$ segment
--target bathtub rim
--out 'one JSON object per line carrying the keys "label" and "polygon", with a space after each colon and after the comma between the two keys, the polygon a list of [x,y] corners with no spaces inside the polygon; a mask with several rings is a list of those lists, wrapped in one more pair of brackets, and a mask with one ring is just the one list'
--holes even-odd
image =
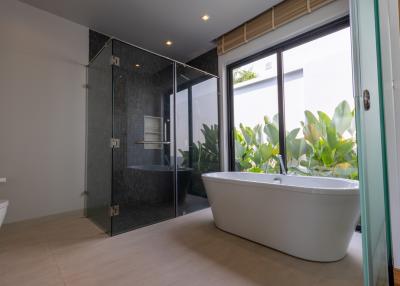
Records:
{"label": "bathtub rim", "polygon": [[279,178],[283,176],[294,177],[316,178],[320,179],[333,180],[339,180],[347,182],[354,184],[356,183],[358,187],[339,187],[335,188],[329,187],[311,187],[292,185],[286,185],[276,184],[251,180],[243,180],[236,178],[226,178],[215,176],[221,174],[237,173],[240,174],[248,174],[248,172],[214,172],[202,174],[202,179],[207,180],[213,182],[228,182],[235,185],[258,187],[272,186],[276,189],[294,192],[300,192],[310,194],[326,195],[335,196],[359,196],[359,185],[358,181],[354,180],[345,179],[339,178],[325,177],[309,176],[289,175],[275,174],[261,174],[253,173],[260,176],[271,176]]}

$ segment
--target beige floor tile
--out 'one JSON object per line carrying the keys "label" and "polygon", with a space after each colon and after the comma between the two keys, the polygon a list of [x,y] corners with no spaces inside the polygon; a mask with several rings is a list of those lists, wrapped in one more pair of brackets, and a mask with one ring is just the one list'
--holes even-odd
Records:
{"label": "beige floor tile", "polygon": [[232,286],[253,285],[311,285],[362,285],[361,235],[355,234],[346,257],[338,263],[315,263],[298,259],[227,233],[217,229],[213,223],[211,211],[209,209],[146,227],[113,237],[108,237],[89,221],[77,213],[73,213],[5,226],[0,233],[0,285],[52,285],[95,286],[110,285],[181,286],[226,285]]}

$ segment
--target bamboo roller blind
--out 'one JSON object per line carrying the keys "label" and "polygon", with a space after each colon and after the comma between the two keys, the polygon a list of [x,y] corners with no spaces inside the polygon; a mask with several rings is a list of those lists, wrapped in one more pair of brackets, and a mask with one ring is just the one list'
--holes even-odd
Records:
{"label": "bamboo roller blind", "polygon": [[336,0],[285,0],[254,18],[222,36],[217,41],[217,46],[218,54],[221,55],[245,43],[258,37],[279,27],[304,15],[310,13],[319,8]]}

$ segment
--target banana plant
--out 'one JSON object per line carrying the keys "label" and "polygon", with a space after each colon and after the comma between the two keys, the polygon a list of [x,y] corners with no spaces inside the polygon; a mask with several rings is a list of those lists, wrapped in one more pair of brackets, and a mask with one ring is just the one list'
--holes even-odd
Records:
{"label": "banana plant", "polygon": [[[286,133],[286,152],[289,172],[295,174],[321,176],[330,176],[357,179],[358,173],[357,156],[355,134],[355,112],[345,100],[336,107],[332,118],[322,111],[318,111],[316,116],[308,110],[304,112],[305,120],[300,123],[301,128],[296,128]],[[272,122],[265,115],[263,123],[252,128],[241,124],[235,131],[235,159],[238,170],[253,172],[266,172],[275,173],[279,171],[277,156],[279,152],[279,138],[278,115],[274,115]]]}
{"label": "banana plant", "polygon": [[[335,109],[332,119],[325,113],[321,111],[318,112],[318,118],[308,111],[305,111],[305,121],[300,123],[303,129],[304,138],[308,147],[303,160],[299,162],[300,170],[311,175],[327,176],[342,177],[354,179],[358,179],[358,171],[354,121],[355,112],[351,108],[347,101],[342,101]],[[296,168],[293,172],[296,173]]]}
{"label": "banana plant", "polygon": [[[204,143],[199,141],[193,144],[191,150],[188,151],[178,150],[183,158],[182,167],[188,167],[192,168],[195,170],[202,172],[218,171],[219,169],[219,137],[218,125],[216,124],[209,126],[203,123],[201,131],[203,135],[204,139]],[[192,162],[190,165],[189,158],[190,152],[192,153],[191,156]]]}
{"label": "banana plant", "polygon": [[279,173],[279,165],[277,157],[279,153],[279,143],[278,116],[274,116],[272,123],[266,115],[264,118],[264,124],[259,124],[252,128],[240,124],[238,129],[235,129],[234,133],[235,139],[235,155],[236,169],[244,171],[262,173],[260,172]]}

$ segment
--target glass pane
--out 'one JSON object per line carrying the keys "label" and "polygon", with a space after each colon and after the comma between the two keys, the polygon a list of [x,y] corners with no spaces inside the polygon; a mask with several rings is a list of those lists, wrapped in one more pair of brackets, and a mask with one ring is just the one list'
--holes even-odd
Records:
{"label": "glass pane", "polygon": [[[389,285],[388,265],[390,265],[391,244],[390,239],[390,228],[387,198],[388,198],[386,164],[386,152],[384,143],[383,96],[381,79],[380,52],[377,48],[379,44],[379,34],[376,30],[376,22],[379,21],[376,1],[370,0],[357,0],[352,2],[352,27],[354,59],[354,65],[357,100],[356,99],[357,117],[357,134],[359,145],[360,183],[362,210],[363,252],[365,285]],[[370,110],[365,109],[362,95],[367,89],[370,95]]]}
{"label": "glass pane", "polygon": [[352,179],[358,179],[355,125],[355,118],[353,92],[350,28],[346,28],[298,46],[283,52],[284,89],[285,107],[286,141],[287,164],[289,173],[304,175],[340,177]]}
{"label": "glass pane", "polygon": [[112,48],[110,44],[100,53],[88,67],[88,84],[87,115],[87,171],[86,178],[87,189],[86,214],[89,218],[106,232],[110,234],[111,222],[109,215],[109,208],[111,204],[112,160],[112,152],[110,146],[110,140],[112,136],[112,70],[110,64],[110,58],[112,54]]}
{"label": "glass pane", "polygon": [[235,135],[235,170],[240,171],[258,172],[279,173],[280,169],[277,157],[279,153],[279,138],[278,105],[277,70],[277,56],[275,54],[244,65],[233,70],[233,106]]}
{"label": "glass pane", "polygon": [[180,215],[208,207],[209,206],[201,176],[203,173],[220,171],[218,117],[218,108],[217,79],[190,67],[177,64],[177,71],[176,126],[177,161],[178,165],[178,174],[177,178],[178,186],[178,214]]}
{"label": "glass pane", "polygon": [[171,122],[172,114],[170,109],[173,104],[173,97],[170,96],[173,90],[173,63],[169,60],[128,45],[118,41],[114,41],[113,48],[114,55],[120,58],[120,67],[113,66],[114,96],[114,113],[113,136],[120,139],[120,147],[113,150],[113,204],[119,206],[119,215],[112,218],[112,233],[115,234],[139,227],[175,217],[174,175],[175,171],[171,140],[174,136]]}

